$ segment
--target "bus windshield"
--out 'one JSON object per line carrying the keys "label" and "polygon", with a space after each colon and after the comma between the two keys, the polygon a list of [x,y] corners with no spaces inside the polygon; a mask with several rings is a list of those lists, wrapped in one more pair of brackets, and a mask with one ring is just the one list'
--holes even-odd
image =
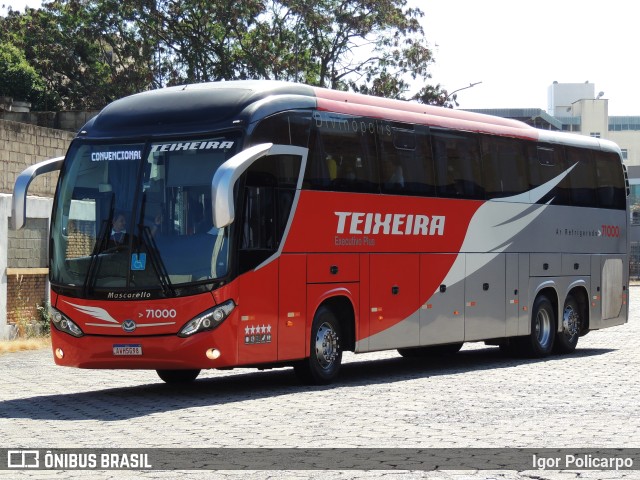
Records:
{"label": "bus windshield", "polygon": [[174,140],[149,143],[100,143],[75,141],[65,160],[52,218],[51,285],[75,289],[77,295],[103,290],[161,290],[165,296],[174,296],[176,288],[188,285],[207,285],[228,274],[228,229],[213,228],[211,206],[211,184],[214,173],[221,164],[237,152],[238,135],[226,135],[201,139]]}

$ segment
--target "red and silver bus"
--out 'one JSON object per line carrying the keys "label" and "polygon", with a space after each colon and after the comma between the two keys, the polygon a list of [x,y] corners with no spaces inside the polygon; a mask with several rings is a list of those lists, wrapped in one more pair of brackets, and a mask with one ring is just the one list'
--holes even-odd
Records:
{"label": "red and silver bus", "polygon": [[141,93],[111,103],[80,130],[65,156],[29,167],[16,182],[12,217],[18,229],[24,222],[28,184],[38,174],[60,170],[51,222],[49,271],[53,354],[56,364],[84,368],[155,369],[166,382],[192,381],[202,369],[292,366],[302,379],[314,383],[328,383],[338,375],[344,350],[359,353],[396,348],[404,357],[458,352],[464,342],[482,341],[511,353],[535,357],[574,351],[579,338],[590,331],[626,323],[628,316],[628,227],[627,184],[619,147],[605,140],[536,129],[515,120],[282,82],[241,81],[179,86]]}

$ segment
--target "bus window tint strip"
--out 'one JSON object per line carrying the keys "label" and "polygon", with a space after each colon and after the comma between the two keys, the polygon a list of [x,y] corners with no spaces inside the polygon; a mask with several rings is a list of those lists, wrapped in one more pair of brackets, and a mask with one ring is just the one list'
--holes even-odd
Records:
{"label": "bus window tint strip", "polygon": [[538,202],[544,204],[619,209],[625,209],[624,183],[620,158],[616,153],[484,134],[429,128],[422,125],[401,125],[394,122],[317,111],[313,117],[310,138],[310,157],[305,177],[304,189],[427,196],[463,199],[488,199],[516,196],[547,183],[571,169],[567,176]]}

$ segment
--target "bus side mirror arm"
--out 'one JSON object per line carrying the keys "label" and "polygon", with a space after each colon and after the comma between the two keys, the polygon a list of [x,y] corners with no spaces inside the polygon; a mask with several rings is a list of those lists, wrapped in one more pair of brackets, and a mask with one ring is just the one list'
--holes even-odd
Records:
{"label": "bus side mirror arm", "polygon": [[212,201],[213,225],[217,228],[222,228],[229,225],[233,222],[235,217],[234,198],[234,188],[235,184],[241,175],[257,160],[266,155],[273,145],[271,142],[254,146],[242,151],[223,163],[215,173],[212,182]]}
{"label": "bus side mirror arm", "polygon": [[26,207],[28,187],[35,177],[43,174],[61,170],[64,161],[64,157],[57,157],[40,162],[29,167],[19,174],[15,182],[12,198],[11,217],[11,228],[15,230],[21,229],[24,225],[26,221]]}

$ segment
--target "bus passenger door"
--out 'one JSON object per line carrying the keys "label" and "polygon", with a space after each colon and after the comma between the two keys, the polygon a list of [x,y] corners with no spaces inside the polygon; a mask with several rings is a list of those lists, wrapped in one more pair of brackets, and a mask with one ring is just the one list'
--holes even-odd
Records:
{"label": "bus passenger door", "polygon": [[[305,320],[306,302],[305,291],[306,264],[304,255],[281,255],[287,232],[291,213],[296,203],[301,183],[300,174],[306,161],[306,149],[281,145],[274,145],[260,154],[235,161],[238,166],[247,170],[241,177],[232,172],[228,176],[240,178],[237,203],[239,236],[238,255],[240,325],[238,355],[240,364],[263,363],[286,359],[303,358],[305,349]],[[232,185],[226,185],[227,191],[233,191]]]}
{"label": "bus passenger door", "polygon": [[278,317],[278,295],[279,261],[273,257],[276,251],[275,236],[275,207],[273,185],[269,185],[269,178],[250,171],[247,175],[246,182],[241,195],[242,214],[240,218],[240,243],[238,253],[238,266],[240,274],[238,278],[239,290],[238,307],[240,311],[240,324],[238,358],[240,364],[250,364],[275,361],[276,356]]}
{"label": "bus passenger door", "polygon": [[275,361],[278,335],[278,261],[274,261],[263,267],[238,277],[238,306],[240,317],[238,340],[238,359],[240,364],[252,364]]}

